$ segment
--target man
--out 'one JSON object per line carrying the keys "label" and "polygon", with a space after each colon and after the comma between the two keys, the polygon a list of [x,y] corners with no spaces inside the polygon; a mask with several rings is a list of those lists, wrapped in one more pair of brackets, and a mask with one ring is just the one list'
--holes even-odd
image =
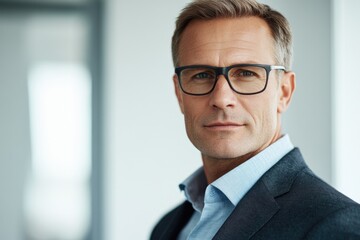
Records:
{"label": "man", "polygon": [[177,98],[184,117],[188,137],[202,155],[203,167],[194,173],[180,185],[186,196],[186,201],[163,217],[153,230],[151,239],[339,239],[360,239],[360,206],[316,177],[305,164],[299,150],[293,146],[288,135],[281,134],[281,115],[288,107],[295,89],[295,75],[291,70],[292,41],[289,24],[282,15],[269,7],[251,0],[198,0],[189,4],[182,12],[177,21],[172,43],[173,59],[175,67],[175,74],[173,78]]}

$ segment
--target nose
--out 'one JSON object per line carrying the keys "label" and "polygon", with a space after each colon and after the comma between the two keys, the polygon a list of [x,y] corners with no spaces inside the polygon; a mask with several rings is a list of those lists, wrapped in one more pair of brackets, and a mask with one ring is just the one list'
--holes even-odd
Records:
{"label": "nose", "polygon": [[222,109],[231,108],[235,106],[237,97],[237,93],[232,90],[229,84],[226,79],[223,75],[220,75],[218,79],[214,89],[211,93],[211,98],[209,104],[213,107],[218,109]]}

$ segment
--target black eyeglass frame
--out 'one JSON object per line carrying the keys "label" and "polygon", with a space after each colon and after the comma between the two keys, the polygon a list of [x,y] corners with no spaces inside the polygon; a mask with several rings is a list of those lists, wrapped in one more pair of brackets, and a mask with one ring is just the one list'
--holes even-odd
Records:
{"label": "black eyeglass frame", "polygon": [[[192,65],[177,67],[176,66],[175,71],[181,89],[185,94],[197,96],[201,96],[206,95],[212,92],[214,89],[218,80],[219,75],[224,75],[224,76],[230,87],[233,91],[239,94],[244,95],[253,95],[258,94],[262,92],[266,89],[268,82],[269,75],[272,69],[273,70],[281,70],[285,72],[287,72],[286,68],[283,66],[272,65],[262,64],[235,64],[237,65],[233,65],[225,67],[218,67],[207,65]],[[238,91],[234,89],[230,82],[228,75],[229,71],[235,67],[260,67],[266,70],[266,80],[264,88],[262,90],[252,93],[243,93]],[[214,70],[215,74],[216,74],[215,79],[213,86],[208,92],[204,93],[196,94],[198,93],[190,93],[184,90],[181,79],[181,72],[186,69],[191,69],[194,68],[206,68]]]}

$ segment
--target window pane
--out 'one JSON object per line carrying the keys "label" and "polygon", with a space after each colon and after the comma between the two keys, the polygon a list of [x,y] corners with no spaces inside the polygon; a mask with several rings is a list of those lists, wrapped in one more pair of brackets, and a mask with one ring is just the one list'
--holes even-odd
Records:
{"label": "window pane", "polygon": [[[6,233],[0,232],[0,239],[42,239],[77,240],[84,239],[89,230],[90,217],[91,127],[91,81],[87,61],[89,27],[86,16],[78,13],[26,14],[16,14],[2,11],[0,17],[0,70],[3,76],[0,81],[1,93],[1,125],[7,130],[0,135],[0,142],[6,142],[8,150],[0,148],[1,159],[0,166],[10,174],[0,174],[2,192],[7,192],[7,198],[1,201],[0,206],[7,206],[1,211],[6,217]],[[2,186],[8,186],[5,191]]]}
{"label": "window pane", "polygon": [[89,197],[90,157],[90,78],[86,68],[80,65],[65,63],[43,63],[35,66],[31,69],[29,76],[29,89],[32,150],[32,171],[25,205],[29,234],[34,239],[82,239],[86,233],[89,225],[90,208]]}
{"label": "window pane", "polygon": [[0,4],[2,2],[11,2],[13,4],[17,2],[22,3],[42,3],[59,4],[67,4],[78,5],[80,3],[85,3],[89,1],[90,0],[0,0]]}

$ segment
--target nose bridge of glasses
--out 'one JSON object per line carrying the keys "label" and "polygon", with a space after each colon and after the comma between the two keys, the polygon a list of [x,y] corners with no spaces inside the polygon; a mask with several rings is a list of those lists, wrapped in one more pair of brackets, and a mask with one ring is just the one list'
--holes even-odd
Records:
{"label": "nose bridge of glasses", "polygon": [[219,76],[223,75],[228,82],[229,82],[228,75],[228,67],[217,67],[215,68],[216,76],[216,82],[219,78]]}
{"label": "nose bridge of glasses", "polygon": [[216,75],[216,79],[214,83],[214,88],[215,88],[221,75],[222,75],[227,83],[229,88],[232,89],[233,89],[233,88],[228,77],[228,75],[229,67],[216,67],[215,69]]}
{"label": "nose bridge of glasses", "polygon": [[222,75],[226,75],[226,72],[227,68],[225,67],[215,67],[215,71],[217,76]]}

